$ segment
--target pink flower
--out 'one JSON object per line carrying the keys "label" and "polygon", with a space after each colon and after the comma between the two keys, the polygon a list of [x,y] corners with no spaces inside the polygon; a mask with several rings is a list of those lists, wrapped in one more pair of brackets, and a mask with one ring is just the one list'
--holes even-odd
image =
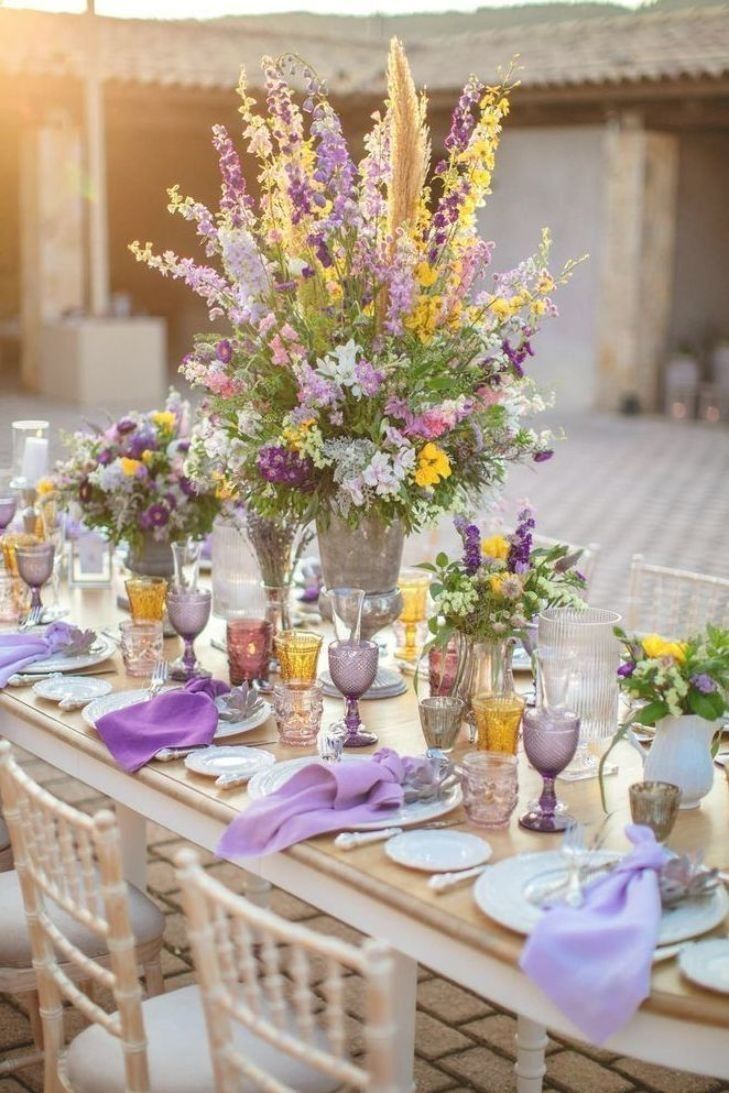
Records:
{"label": "pink flower", "polygon": [[287,366],[290,362],[290,358],[287,349],[282,340],[280,335],[276,333],[269,343],[272,353],[272,359],[274,364],[278,366]]}
{"label": "pink flower", "polygon": [[270,312],[262,318],[258,324],[258,333],[263,336],[268,333],[276,324],[277,320],[274,312]]}

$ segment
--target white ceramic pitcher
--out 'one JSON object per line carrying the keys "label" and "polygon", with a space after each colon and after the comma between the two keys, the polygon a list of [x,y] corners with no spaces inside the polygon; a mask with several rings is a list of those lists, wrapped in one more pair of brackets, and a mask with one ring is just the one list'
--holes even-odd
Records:
{"label": "white ceramic pitcher", "polygon": [[712,740],[720,725],[720,721],[709,721],[692,713],[679,716],[667,716],[657,723],[653,742],[647,754],[631,734],[631,741],[644,757],[644,777],[646,781],[662,781],[676,785],[682,790],[680,809],[690,809],[698,807],[702,798],[707,795],[713,785],[714,765],[711,753]]}

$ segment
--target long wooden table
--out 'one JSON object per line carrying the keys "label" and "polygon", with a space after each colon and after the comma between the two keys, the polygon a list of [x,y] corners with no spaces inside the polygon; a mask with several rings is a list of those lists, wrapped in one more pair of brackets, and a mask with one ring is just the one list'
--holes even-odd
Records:
{"label": "long wooden table", "polygon": [[[474,903],[471,884],[439,896],[428,888],[425,876],[396,865],[385,856],[381,843],[346,852],[335,848],[330,834],[245,864],[249,893],[257,897],[255,878],[275,884],[359,930],[388,942],[396,953],[401,1045],[401,1087],[411,1090],[417,962],[519,1015],[516,1073],[518,1093],[538,1093],[542,1086],[546,1029],[580,1039],[580,1033],[518,969],[517,961],[524,939],[488,919]],[[120,770],[93,729],[87,726],[79,713],[64,714],[57,706],[36,698],[29,687],[0,692],[0,733],[14,743],[116,801],[122,831],[126,877],[141,888],[145,885],[147,818],[200,846],[213,851],[224,828],[247,804],[247,790],[219,790],[211,780],[189,773],[181,762],[150,764],[134,775]],[[654,967],[652,995],[625,1028],[606,1044],[608,1049],[659,1064],[729,1079],[729,997],[692,986],[680,976],[675,960]],[[725,868],[729,863],[729,786],[718,768],[713,790],[697,810],[681,813],[670,842],[677,851],[703,847],[707,863]],[[379,733],[380,742],[412,755],[424,750],[413,691],[399,698],[361,704],[364,722]],[[608,783],[610,808],[615,810],[607,845],[624,847],[623,824],[628,820],[627,785],[640,778],[640,758],[624,744],[615,753],[621,770]],[[462,811],[455,814],[461,828],[485,835],[492,845],[494,862],[518,852],[555,848],[559,837],[529,833],[517,827],[518,808],[507,831],[485,832],[469,824]],[[114,624],[118,615],[111,592],[99,590],[70,593],[71,619],[98,628]],[[597,783],[588,781],[560,785],[560,793],[574,815],[585,822],[602,820]],[[227,678],[225,659],[203,636],[197,644],[201,661],[220,678]],[[520,806],[536,795],[541,780],[524,762],[520,770]],[[140,682],[126,675],[116,653],[117,674],[106,676],[116,689],[136,688]],[[239,741],[247,743],[274,740],[276,734],[272,719]],[[278,759],[300,756],[301,750],[267,744]],[[339,715],[340,704],[328,699],[324,717]],[[177,640],[167,641],[169,658],[177,654]]]}

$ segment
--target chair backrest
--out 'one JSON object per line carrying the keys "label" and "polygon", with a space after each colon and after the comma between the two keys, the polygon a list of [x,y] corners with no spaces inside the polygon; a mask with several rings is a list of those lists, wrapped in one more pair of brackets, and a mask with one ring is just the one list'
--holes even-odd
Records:
{"label": "chair backrest", "polygon": [[[64,1073],[65,1042],[62,1001],[67,999],[88,1019],[101,1025],[121,1042],[125,1063],[127,1091],[149,1093],[145,1031],[141,1009],[142,993],[137,973],[135,942],[130,923],[127,885],[123,878],[119,834],[114,813],[104,809],[91,817],[58,800],[33,781],[13,759],[9,742],[0,740],[0,793],[15,855],[15,863],[24,902],[40,999],[45,1053],[46,1089],[58,1087],[58,1075]],[[65,917],[48,913],[49,903],[104,940],[107,967],[84,954],[59,926]],[[77,981],[90,981],[113,992],[118,1011],[110,1016],[78,987]]]}
{"label": "chair backrest", "polygon": [[[376,1093],[396,1093],[396,1054],[394,1017],[392,1007],[394,966],[390,952],[384,944],[368,939],[360,948],[289,922],[235,894],[202,870],[197,853],[190,848],[179,851],[176,861],[191,947],[204,1007],[217,1090],[229,1093],[239,1088],[243,1077],[269,1093],[297,1093],[278,1078],[267,1073],[235,1049],[233,1032],[236,1022],[288,1057],[309,1066],[346,1087]],[[366,1004],[365,1027],[366,1061],[352,1061],[347,1052],[343,993],[346,970],[358,973],[364,981]],[[324,976],[317,994],[313,988],[316,970],[323,966]]]}
{"label": "chair backrest", "polygon": [[536,533],[533,537],[534,546],[547,549],[559,545],[568,546],[570,553],[581,552],[575,567],[585,578],[585,589],[588,594],[594,575],[600,550],[600,545],[594,542],[587,545],[583,545],[541,535]]}
{"label": "chair backrest", "polygon": [[641,633],[658,632],[667,637],[684,638],[701,630],[709,623],[729,628],[729,580],[721,578],[646,563],[642,555],[637,554],[632,557],[629,587],[629,598],[626,626],[629,631]]}

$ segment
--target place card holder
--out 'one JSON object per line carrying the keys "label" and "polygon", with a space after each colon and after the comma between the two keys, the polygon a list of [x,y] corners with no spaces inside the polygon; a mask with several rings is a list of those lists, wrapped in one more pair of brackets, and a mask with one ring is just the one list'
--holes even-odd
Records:
{"label": "place card holder", "polygon": [[97,532],[89,531],[82,534],[70,542],[69,571],[69,587],[86,587],[107,588],[112,586],[113,566],[112,562],[113,552],[112,544]]}

